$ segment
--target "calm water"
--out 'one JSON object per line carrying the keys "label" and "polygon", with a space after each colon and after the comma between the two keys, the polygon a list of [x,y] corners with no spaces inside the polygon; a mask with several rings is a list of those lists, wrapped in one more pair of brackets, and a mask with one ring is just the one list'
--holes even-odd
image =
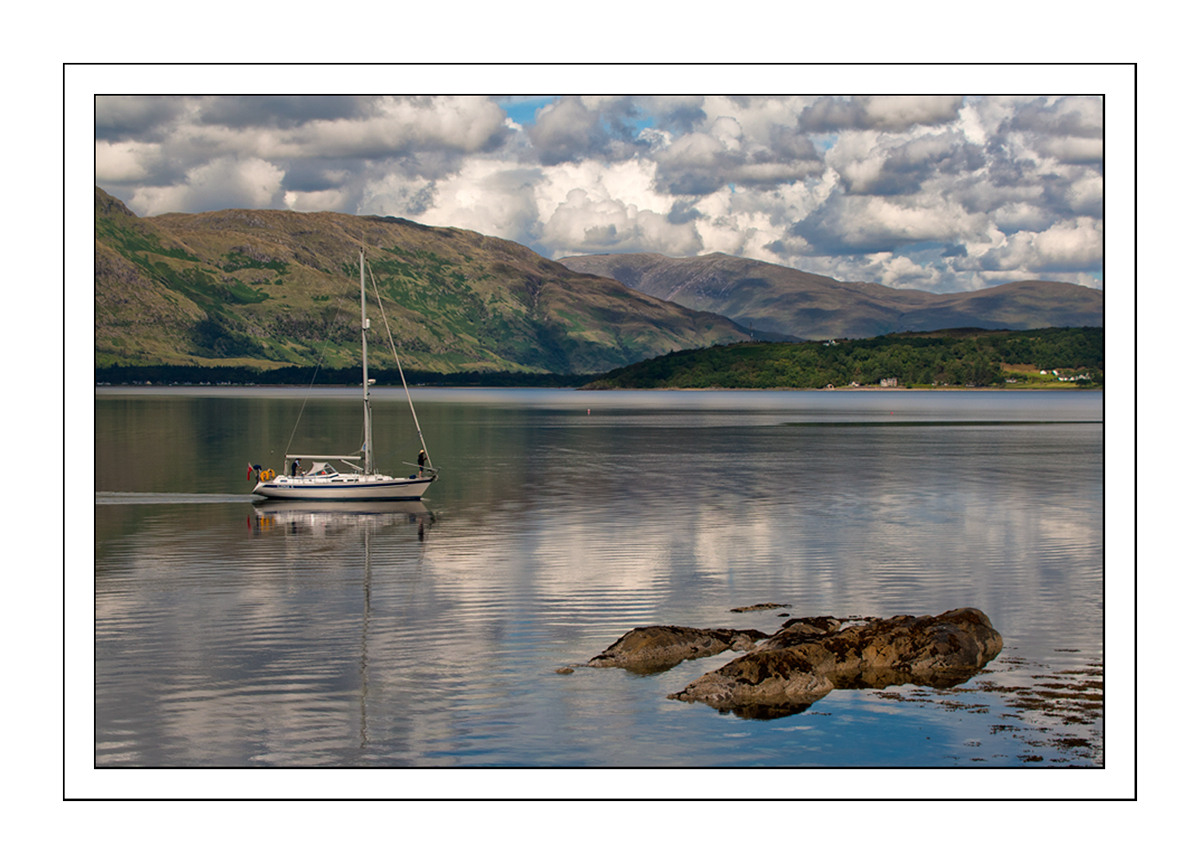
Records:
{"label": "calm water", "polygon": [[[324,511],[256,505],[245,477],[247,461],[278,467],[306,394],[300,390],[99,388],[96,393],[95,566],[95,761],[98,766],[1022,766],[1103,765],[1101,393],[580,393],[568,391],[415,390],[414,399],[433,461],[444,470],[423,504]],[[765,722],[665,698],[736,655],[726,653],[645,677],[614,669],[556,670],[585,662],[633,627],[652,624],[777,629],[787,614],[851,616],[937,613],[961,606],[980,607],[1004,636],[1005,650],[981,675],[952,690],[908,686],[877,691],[836,691],[802,713]],[[360,397],[353,389],[309,393],[291,451],[350,452],[361,442]],[[408,474],[418,446],[402,392],[375,391],[376,448],[382,469]],[[738,614],[730,609],[760,603],[791,604],[787,609]]]}

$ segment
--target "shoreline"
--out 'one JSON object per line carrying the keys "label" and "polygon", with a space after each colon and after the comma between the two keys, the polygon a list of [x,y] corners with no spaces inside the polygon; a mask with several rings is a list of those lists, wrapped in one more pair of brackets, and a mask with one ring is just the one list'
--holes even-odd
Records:
{"label": "shoreline", "polygon": [[[410,384],[409,390],[432,389],[443,389],[468,391],[488,389],[509,390],[566,390],[591,393],[614,392],[637,393],[670,392],[699,393],[759,393],[800,392],[809,393],[832,392],[929,393],[951,392],[966,393],[1041,392],[1059,393],[1078,392],[1104,392],[1104,385],[1080,387],[1070,385],[1050,386],[971,387],[965,386],[907,387],[853,386],[813,388],[766,387],[750,388],[689,388],[671,387],[649,388],[599,388],[590,390],[579,387],[546,385]],[[321,389],[356,390],[362,384],[324,384],[312,385],[292,384],[222,383],[124,383],[94,382],[94,390],[107,389],[145,390],[152,389],[187,389],[268,390],[289,389],[298,390]],[[377,385],[372,386],[373,392],[403,390],[401,385]]]}

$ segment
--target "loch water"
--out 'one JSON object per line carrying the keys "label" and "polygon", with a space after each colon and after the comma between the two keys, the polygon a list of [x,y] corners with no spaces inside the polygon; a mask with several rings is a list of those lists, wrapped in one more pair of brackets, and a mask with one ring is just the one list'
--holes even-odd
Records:
{"label": "loch water", "polygon": [[[412,393],[432,461],[442,472],[422,503],[287,507],[251,497],[247,463],[280,469],[286,452],[351,453],[362,443],[361,393],[353,389],[99,388],[95,397],[94,701],[96,766],[942,767],[988,765],[1040,769],[1103,766],[1103,395],[1098,392],[611,392],[416,388]],[[648,676],[581,665],[633,627],[658,624],[776,630],[789,617],[934,614],[964,606],[981,608],[1004,637],[1004,651],[978,675],[953,689],[913,686],[835,691],[799,714],[758,721],[666,698],[737,655],[725,653]],[[375,444],[381,471],[409,474],[419,446],[403,390],[374,390]]]}

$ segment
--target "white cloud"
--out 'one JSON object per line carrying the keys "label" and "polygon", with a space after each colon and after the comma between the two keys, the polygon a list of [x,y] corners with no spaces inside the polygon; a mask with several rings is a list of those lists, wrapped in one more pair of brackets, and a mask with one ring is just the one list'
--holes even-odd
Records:
{"label": "white cloud", "polygon": [[672,225],[663,214],[640,210],[634,205],[608,197],[594,198],[581,187],[570,191],[545,223],[542,238],[543,244],[555,251],[554,257],[561,257],[574,251],[589,252],[638,251],[648,248],[673,256],[698,254],[702,248],[698,235],[690,225]]}
{"label": "white cloud", "polygon": [[241,160],[231,157],[224,157],[197,167],[188,172],[184,183],[166,187],[146,187],[133,200],[138,211],[151,215],[171,211],[198,212],[213,209],[239,208],[264,209],[283,205],[281,183],[284,174],[283,170],[264,160],[255,158]]}
{"label": "white cloud", "polygon": [[538,218],[536,190],[541,178],[541,170],[506,161],[475,160],[465,164],[460,172],[437,182],[431,206],[421,216],[421,221],[473,230],[480,233],[528,242]]}
{"label": "white cloud", "polygon": [[1097,216],[1101,215],[1103,211],[1103,177],[1097,173],[1089,173],[1073,183],[1066,195],[1066,200],[1075,213]]}
{"label": "white cloud", "polygon": [[290,210],[301,212],[343,211],[351,203],[345,190],[339,189],[328,189],[315,191],[286,191],[283,196],[284,205]]}
{"label": "white cloud", "polygon": [[1071,136],[1048,138],[1039,141],[1035,146],[1039,153],[1053,157],[1062,162],[1073,163],[1100,162],[1103,158],[1103,140],[1099,138],[1086,138]]}
{"label": "white cloud", "polygon": [[1025,201],[1014,201],[1003,205],[992,212],[993,223],[1005,233],[1015,233],[1021,230],[1041,231],[1053,224],[1053,215],[1038,205]]}
{"label": "white cloud", "polygon": [[[1028,274],[1040,272],[1058,273],[1095,267],[1100,265],[1103,247],[1102,227],[1100,221],[1089,217],[1058,223],[1041,232],[1021,231],[1007,238],[1005,242],[982,257],[983,268],[998,272],[1017,271]],[[1021,278],[1037,278],[1032,276],[1025,276]]]}
{"label": "white cloud", "polygon": [[[108,97],[97,101],[96,179],[140,214],[240,207],[273,207],[398,215],[431,224],[450,225],[516,240],[552,257],[594,251],[654,251],[675,255],[726,251],[844,278],[951,289],[981,287],[989,280],[1081,273],[1094,282],[1100,273],[1103,200],[1103,103],[1097,98],[1057,97],[578,97],[533,99],[398,97]],[[535,122],[520,124],[506,116],[503,105],[519,106],[526,120],[538,104]],[[934,245],[960,250],[946,259]]]}
{"label": "white cloud", "polygon": [[815,236],[821,237],[823,245],[831,249],[870,251],[884,251],[899,245],[927,241],[955,241],[979,235],[987,229],[987,218],[981,214],[971,214],[955,202],[918,197],[898,197],[835,195],[811,217]]}
{"label": "white cloud", "polygon": [[146,164],[157,160],[160,148],[157,144],[129,141],[110,142],[106,141],[97,141],[95,147],[95,164],[96,180],[98,185],[134,183],[144,180],[150,175]]}
{"label": "white cloud", "polygon": [[957,115],[962,102],[961,97],[949,96],[876,96],[861,99],[866,120],[875,128],[900,129],[915,125],[938,124],[952,121]]}

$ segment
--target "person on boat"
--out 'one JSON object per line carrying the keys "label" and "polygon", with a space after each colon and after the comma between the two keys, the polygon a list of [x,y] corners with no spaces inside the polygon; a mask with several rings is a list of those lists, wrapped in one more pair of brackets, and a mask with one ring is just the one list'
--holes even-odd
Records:
{"label": "person on boat", "polygon": [[424,468],[427,459],[426,452],[422,448],[417,456],[418,472],[418,476],[423,477]]}
{"label": "person on boat", "polygon": [[296,477],[300,464],[298,458],[292,462],[290,472],[292,478]]}

